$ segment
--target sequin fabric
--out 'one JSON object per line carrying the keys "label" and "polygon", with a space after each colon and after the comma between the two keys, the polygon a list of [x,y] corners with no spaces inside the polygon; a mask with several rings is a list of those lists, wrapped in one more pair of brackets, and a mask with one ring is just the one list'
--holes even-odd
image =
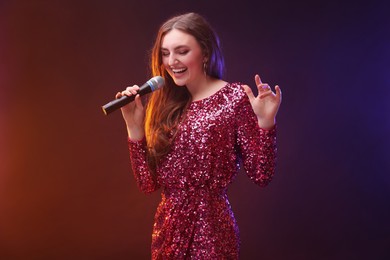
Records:
{"label": "sequin fabric", "polygon": [[157,169],[157,177],[155,181],[150,174],[145,159],[145,139],[141,141],[128,140],[132,168],[139,188],[146,193],[162,188],[162,199],[157,209],[152,237],[152,259],[238,259],[239,253],[239,231],[230,205],[226,194],[228,186],[233,180],[241,164],[250,179],[260,186],[265,186],[270,182],[275,171],[276,153],[276,128],[269,130],[262,129],[258,126],[256,117],[241,85],[237,83],[229,83],[215,94],[203,100],[192,102],[189,107],[185,118],[179,125],[179,129],[173,143],[171,152],[164,157]]}

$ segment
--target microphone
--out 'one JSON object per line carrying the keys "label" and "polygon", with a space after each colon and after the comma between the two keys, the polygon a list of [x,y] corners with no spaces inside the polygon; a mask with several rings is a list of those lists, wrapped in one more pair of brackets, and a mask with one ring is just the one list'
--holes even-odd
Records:
{"label": "microphone", "polygon": [[[164,86],[164,79],[160,76],[155,76],[149,80],[144,84],[140,87],[137,93],[141,96],[142,96],[159,89]],[[105,115],[109,115],[108,114],[125,105],[130,103],[130,102],[134,101],[136,95],[127,96],[125,95],[120,98],[114,100],[102,106],[102,109]]]}

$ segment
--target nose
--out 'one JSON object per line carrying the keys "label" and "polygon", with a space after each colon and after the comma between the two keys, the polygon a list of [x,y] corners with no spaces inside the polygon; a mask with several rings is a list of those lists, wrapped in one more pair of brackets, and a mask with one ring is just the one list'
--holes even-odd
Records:
{"label": "nose", "polygon": [[168,61],[168,65],[171,66],[178,62],[174,54],[170,54],[169,57]]}

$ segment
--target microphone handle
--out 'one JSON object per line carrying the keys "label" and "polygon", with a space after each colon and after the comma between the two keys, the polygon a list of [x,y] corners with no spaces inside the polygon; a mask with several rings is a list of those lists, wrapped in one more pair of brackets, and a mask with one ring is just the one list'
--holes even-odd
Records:
{"label": "microphone handle", "polygon": [[137,94],[138,95],[142,96],[152,92],[152,89],[148,82],[141,86],[138,91],[136,95],[127,96],[125,95],[120,98],[112,100],[112,101],[101,107],[105,115],[107,115],[112,112],[134,101]]}
{"label": "microphone handle", "polygon": [[108,103],[101,107],[105,115],[107,115],[114,111],[131,102],[134,101],[135,97],[135,95],[131,95],[133,96],[123,96]]}

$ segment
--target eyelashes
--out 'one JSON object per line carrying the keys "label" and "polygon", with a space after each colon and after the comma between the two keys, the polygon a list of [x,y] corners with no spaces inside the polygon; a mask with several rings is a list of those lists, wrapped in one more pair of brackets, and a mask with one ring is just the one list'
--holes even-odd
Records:
{"label": "eyelashes", "polygon": [[[175,52],[180,55],[185,55],[189,53],[189,50],[183,50]],[[171,54],[168,52],[167,52],[162,51],[161,54],[163,57],[167,57]]]}

